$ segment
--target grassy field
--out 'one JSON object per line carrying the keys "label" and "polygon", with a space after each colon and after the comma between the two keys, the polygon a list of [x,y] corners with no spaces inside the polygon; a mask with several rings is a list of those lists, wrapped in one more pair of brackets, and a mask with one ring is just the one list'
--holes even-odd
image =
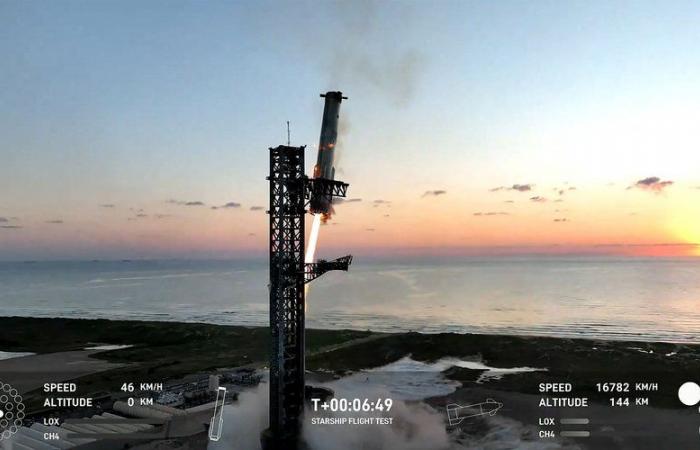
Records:
{"label": "grassy field", "polygon": [[[596,382],[635,381],[655,381],[660,383],[660,390],[652,395],[656,406],[677,407],[676,390],[681,383],[700,373],[700,346],[663,343],[651,343],[465,334],[422,334],[416,333],[382,334],[365,331],[331,330],[307,330],[307,370],[329,371],[339,374],[387,364],[408,355],[419,361],[431,362],[446,356],[481,360],[491,366],[504,368],[526,366],[546,369],[546,371],[510,375],[490,382],[489,387],[502,390],[536,393],[538,383],[568,381],[575,384],[579,393],[604,400],[595,390]],[[126,367],[81,377],[80,382],[81,392],[115,391],[123,381],[163,381],[222,368],[246,365],[265,366],[268,358],[269,344],[269,329],[265,327],[245,327],[187,323],[62,319],[12,318],[0,318],[0,350],[42,353],[81,349],[95,343],[133,345],[132,348],[103,352],[95,356],[109,361],[130,364]],[[468,386],[475,382],[478,372],[464,369],[448,370],[446,375]],[[40,393],[34,392],[28,398],[39,397]]]}
{"label": "grassy field", "polygon": [[[104,391],[115,392],[124,381],[141,382],[162,382],[192,374],[206,372],[219,368],[233,367],[251,364],[262,366],[268,359],[270,341],[269,328],[260,327],[254,328],[188,323],[29,318],[0,318],[0,351],[44,353],[78,350],[97,343],[127,345],[134,346],[126,349],[102,352],[97,355],[100,359],[121,363],[128,363],[130,366],[80,377],[79,389],[84,394]],[[307,348],[310,353],[325,348],[333,348],[345,342],[368,337],[371,333],[363,331],[343,331],[307,330]],[[33,405],[43,394],[36,391],[25,396],[26,403]]]}

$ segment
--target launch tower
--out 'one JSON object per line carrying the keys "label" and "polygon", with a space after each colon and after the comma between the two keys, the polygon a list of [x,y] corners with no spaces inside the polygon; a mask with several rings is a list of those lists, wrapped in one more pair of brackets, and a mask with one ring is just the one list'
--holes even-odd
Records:
{"label": "launch tower", "polygon": [[264,431],[261,440],[264,450],[292,450],[298,448],[301,416],[305,400],[305,284],[330,270],[347,270],[352,260],[350,255],[330,261],[320,260],[314,263],[305,263],[305,214],[310,203],[330,206],[333,197],[345,197],[348,184],[328,178],[308,178],[304,173],[304,161],[305,147],[280,146],[270,149],[270,174],[268,178],[270,184],[269,223],[270,232],[269,253],[270,275],[270,324],[272,341],[270,359],[270,390],[269,429]]}

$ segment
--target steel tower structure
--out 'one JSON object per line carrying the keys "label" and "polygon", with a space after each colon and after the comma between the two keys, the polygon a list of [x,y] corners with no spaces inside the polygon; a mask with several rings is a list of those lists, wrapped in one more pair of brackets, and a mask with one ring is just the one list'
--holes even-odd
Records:
{"label": "steel tower structure", "polygon": [[270,185],[269,223],[270,231],[269,253],[270,275],[270,324],[272,341],[270,359],[270,395],[269,426],[260,439],[265,450],[293,450],[299,446],[300,421],[305,399],[305,284],[330,270],[347,270],[352,259],[350,255],[331,261],[320,260],[316,263],[305,264],[305,220],[306,208],[311,200],[325,199],[330,204],[332,197],[345,197],[348,184],[338,181],[320,178],[309,179],[304,173],[304,159],[305,147],[280,146],[270,149],[270,174],[268,178]]}

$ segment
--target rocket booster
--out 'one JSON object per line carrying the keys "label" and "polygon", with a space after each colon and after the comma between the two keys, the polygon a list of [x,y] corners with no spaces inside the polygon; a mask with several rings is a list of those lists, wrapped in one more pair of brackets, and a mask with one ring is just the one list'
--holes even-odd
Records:
{"label": "rocket booster", "polygon": [[[348,99],[338,91],[330,91],[325,94],[320,94],[325,100],[318,151],[317,161],[313,171],[313,178],[321,178],[333,180],[335,172],[334,161],[334,155],[337,138],[339,113],[340,105],[343,99]],[[320,213],[327,217],[332,213],[332,206],[329,198],[319,198],[312,200],[310,207],[312,213]]]}

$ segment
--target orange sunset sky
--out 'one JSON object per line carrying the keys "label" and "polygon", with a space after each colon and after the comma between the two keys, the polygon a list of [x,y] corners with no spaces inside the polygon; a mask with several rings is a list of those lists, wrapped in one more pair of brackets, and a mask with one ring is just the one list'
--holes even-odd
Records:
{"label": "orange sunset sky", "polygon": [[[222,258],[266,255],[267,238],[267,147],[286,143],[286,120],[291,121],[292,145],[307,145],[307,169],[314,161],[323,104],[319,92],[339,89],[351,98],[342,105],[337,177],[351,183],[348,200],[336,206],[336,217],[321,232],[319,256],[332,256],[340,251],[375,256],[569,254],[700,256],[700,135],[697,124],[700,108],[699,4],[677,2],[658,11],[647,3],[616,5],[594,2],[566,6],[555,3],[517,4],[451,3],[449,8],[430,8],[428,4],[384,3],[349,10],[337,5],[265,5],[217,3],[203,10],[192,3],[152,3],[144,10],[103,2],[80,5],[18,2],[0,6],[0,55],[3,67],[0,101],[0,259]],[[320,40],[316,31],[321,23],[336,34]]]}

